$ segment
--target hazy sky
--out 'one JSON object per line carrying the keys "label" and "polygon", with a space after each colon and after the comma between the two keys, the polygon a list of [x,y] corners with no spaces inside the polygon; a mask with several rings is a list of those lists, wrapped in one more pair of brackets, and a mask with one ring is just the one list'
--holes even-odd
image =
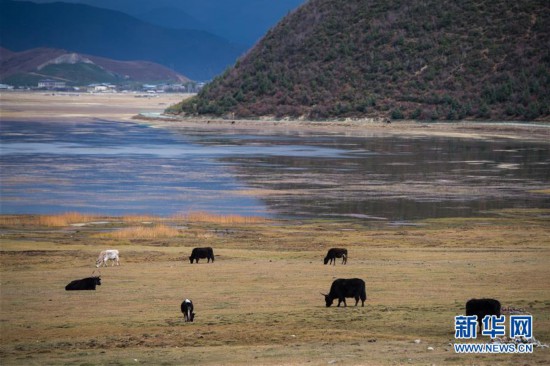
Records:
{"label": "hazy sky", "polygon": [[166,11],[167,16],[186,18],[187,24],[202,25],[203,29],[215,33],[228,39],[249,46],[258,40],[267,30],[273,26],[288,13],[308,0],[31,0],[36,3],[44,3],[61,1],[65,2],[85,4],[124,12],[142,19],[147,18],[147,13],[159,8],[177,8],[178,11]]}

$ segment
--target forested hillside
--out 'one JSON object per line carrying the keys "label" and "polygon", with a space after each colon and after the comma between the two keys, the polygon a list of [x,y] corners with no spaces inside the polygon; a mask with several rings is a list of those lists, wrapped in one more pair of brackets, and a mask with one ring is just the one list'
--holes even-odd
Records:
{"label": "forested hillside", "polygon": [[548,119],[550,102],[550,2],[543,0],[423,0],[414,2],[403,0],[312,0],[285,18],[233,67],[209,84],[198,96],[170,109],[174,113],[224,115],[240,117],[275,116],[305,117],[313,119],[382,116],[398,119],[405,118],[434,120],[487,119],[499,120],[520,119],[525,120]]}

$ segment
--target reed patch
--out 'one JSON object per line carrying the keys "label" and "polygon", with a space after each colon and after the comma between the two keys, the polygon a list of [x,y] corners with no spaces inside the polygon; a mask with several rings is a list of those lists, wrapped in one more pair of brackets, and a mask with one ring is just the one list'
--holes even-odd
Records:
{"label": "reed patch", "polygon": [[269,220],[265,218],[256,216],[246,216],[231,214],[224,215],[211,213],[204,211],[199,211],[195,212],[191,212],[185,215],[175,216],[190,222],[204,223],[208,223],[226,225],[250,224],[267,223]]}
{"label": "reed patch", "polygon": [[108,232],[100,233],[94,235],[99,238],[106,238],[119,240],[140,239],[148,239],[171,238],[181,235],[181,231],[176,228],[163,224],[153,224],[155,225],[146,226],[128,227]]}
{"label": "reed patch", "polygon": [[55,227],[63,227],[73,224],[90,222],[98,219],[100,216],[98,215],[75,212],[67,212],[65,213],[50,215],[4,215],[0,216],[0,226],[5,226],[9,227],[16,226],[32,226]]}

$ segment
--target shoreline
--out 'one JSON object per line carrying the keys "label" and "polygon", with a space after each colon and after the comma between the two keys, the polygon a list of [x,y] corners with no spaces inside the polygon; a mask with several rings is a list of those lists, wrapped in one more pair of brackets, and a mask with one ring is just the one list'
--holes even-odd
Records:
{"label": "shoreline", "polygon": [[335,135],[352,135],[356,137],[365,137],[383,134],[390,135],[448,137],[453,138],[486,139],[498,138],[530,141],[535,142],[550,143],[550,123],[542,122],[488,122],[482,121],[432,122],[405,120],[395,121],[389,124],[379,121],[367,120],[321,121],[263,119],[259,120],[241,119],[204,118],[188,117],[170,119],[135,116],[134,120],[156,127],[179,130],[192,129],[226,131],[245,131],[258,132],[263,134],[278,133],[323,133]]}
{"label": "shoreline", "polygon": [[189,94],[160,94],[150,95],[143,93],[107,93],[27,92],[11,91],[0,93],[0,121],[45,121],[54,122],[105,121],[141,123],[160,128],[181,130],[192,129],[206,131],[252,131],[263,134],[276,133],[321,133],[337,135],[370,136],[380,134],[411,136],[425,136],[479,139],[501,138],[546,143],[550,143],[550,122],[539,122],[505,121],[501,122],[487,121],[458,121],[454,122],[438,121],[422,121],[400,120],[387,124],[381,119],[354,119],[322,121],[262,119],[231,119],[200,117],[159,117],[166,108],[193,95]]}

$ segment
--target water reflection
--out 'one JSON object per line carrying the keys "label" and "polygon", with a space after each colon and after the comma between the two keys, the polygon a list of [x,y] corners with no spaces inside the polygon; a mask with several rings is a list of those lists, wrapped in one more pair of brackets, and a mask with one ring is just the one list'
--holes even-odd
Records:
{"label": "water reflection", "polygon": [[283,136],[279,139],[259,135],[243,137],[237,134],[224,134],[217,137],[195,135],[195,142],[206,144],[221,143],[232,145],[268,146],[274,144],[296,144],[295,138],[308,146],[327,146],[346,153],[330,157],[271,156],[258,149],[256,156],[236,156],[222,158],[226,162],[233,163],[234,174],[262,194],[267,205],[286,215],[361,217],[370,219],[409,220],[430,217],[471,216],[493,209],[515,207],[550,207],[550,198],[530,191],[548,188],[550,174],[549,145],[503,140],[483,141],[479,140],[435,137],[402,138],[384,135],[366,137],[302,135],[298,137]]}
{"label": "water reflection", "polygon": [[2,213],[50,213],[72,211],[118,215],[139,213],[165,215],[201,210],[224,213],[268,215],[264,203],[252,196],[243,196],[237,193],[243,186],[221,163],[212,158],[213,153],[199,145],[192,144],[183,136],[134,124],[106,123],[41,123],[1,122],[2,149],[0,164],[2,172],[1,197]]}
{"label": "water reflection", "polygon": [[548,145],[504,140],[485,141],[466,139],[425,137],[403,138],[380,135],[362,137],[301,133],[242,134],[229,131],[208,132],[195,130],[168,131],[131,124],[102,122],[92,123],[43,123],[1,122],[2,148],[0,162],[2,171],[1,202],[2,213],[48,213],[72,210],[108,214],[144,213],[162,215],[201,210],[250,215],[312,216],[317,217],[336,216],[380,220],[409,220],[429,217],[472,216],[489,209],[512,207],[550,207],[549,196],[533,194],[532,190],[547,188],[550,178],[550,154]]}

